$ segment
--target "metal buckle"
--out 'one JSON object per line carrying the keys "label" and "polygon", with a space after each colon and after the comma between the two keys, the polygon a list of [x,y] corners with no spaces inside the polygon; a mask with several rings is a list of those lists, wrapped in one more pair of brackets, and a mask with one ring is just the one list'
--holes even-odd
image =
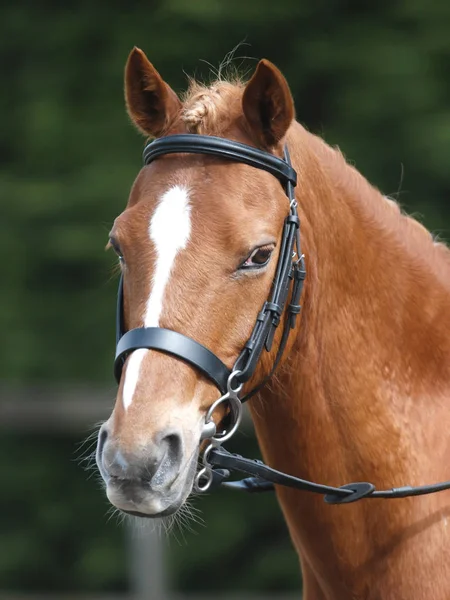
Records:
{"label": "metal buckle", "polygon": [[[242,405],[239,396],[240,391],[242,390],[243,384],[239,383],[233,388],[234,379],[242,372],[239,370],[234,370],[230,375],[227,382],[227,393],[214,402],[209,409],[205,417],[204,433],[202,434],[201,439],[208,439],[212,440],[203,453],[202,462],[203,466],[196,476],[194,482],[194,490],[197,492],[204,492],[209,489],[213,481],[213,472],[211,464],[208,461],[209,455],[212,449],[220,447],[223,443],[231,438],[239,427],[242,417]],[[221,403],[228,403],[230,406],[230,410],[232,418],[232,423],[229,429],[223,432],[217,433],[215,427],[211,427],[213,413]]]}

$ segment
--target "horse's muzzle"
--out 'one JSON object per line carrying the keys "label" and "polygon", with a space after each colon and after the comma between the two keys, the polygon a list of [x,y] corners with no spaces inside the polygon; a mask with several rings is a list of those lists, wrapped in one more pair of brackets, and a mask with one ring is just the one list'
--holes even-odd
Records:
{"label": "horse's muzzle", "polygon": [[187,476],[191,470],[190,465],[183,465],[184,452],[182,434],[172,429],[159,432],[153,440],[134,448],[126,447],[110,434],[107,423],[104,423],[99,432],[96,460],[101,475],[106,485],[107,496],[112,504],[125,512],[142,516],[159,516],[175,512],[184,501]]}

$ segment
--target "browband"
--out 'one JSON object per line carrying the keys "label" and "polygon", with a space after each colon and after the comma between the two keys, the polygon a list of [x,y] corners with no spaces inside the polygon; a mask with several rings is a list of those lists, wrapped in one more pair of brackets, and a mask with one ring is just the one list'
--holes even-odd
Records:
{"label": "browband", "polygon": [[161,155],[186,152],[212,155],[242,163],[267,171],[278,179],[285,185],[289,182],[295,187],[297,182],[297,175],[295,170],[284,160],[246,144],[219,137],[194,134],[178,134],[157,139],[146,146],[143,153],[143,161],[146,166]]}

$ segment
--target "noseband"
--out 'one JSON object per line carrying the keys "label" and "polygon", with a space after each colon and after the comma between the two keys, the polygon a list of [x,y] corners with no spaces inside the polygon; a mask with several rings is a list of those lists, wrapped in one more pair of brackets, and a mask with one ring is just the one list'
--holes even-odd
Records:
{"label": "noseband", "polygon": [[[428,486],[393,488],[389,490],[376,490],[373,484],[365,482],[351,483],[338,488],[311,482],[282,473],[261,463],[228,452],[220,446],[235,433],[241,420],[242,404],[265,385],[280,362],[291,330],[295,328],[296,318],[300,311],[299,302],[305,277],[305,264],[300,245],[300,224],[294,192],[298,177],[291,165],[288,149],[284,149],[284,160],[269,153],[239,142],[217,137],[192,134],[180,134],[157,139],[146,146],[143,155],[144,165],[148,165],[161,156],[176,153],[189,153],[211,155],[231,161],[243,163],[271,174],[279,180],[289,201],[283,227],[279,256],[269,297],[258,314],[252,333],[231,370],[210,350],[195,340],[175,331],[157,327],[141,327],[124,332],[123,275],[119,284],[116,321],[116,353],[114,365],[115,378],[119,384],[126,358],[136,349],[152,349],[171,355],[191,365],[216,385],[222,395],[210,408],[206,416],[202,438],[211,440],[202,457],[203,467],[196,476],[195,485],[197,491],[204,492],[212,486],[222,485],[251,492],[273,489],[273,484],[285,485],[304,491],[323,494],[327,503],[348,503],[364,498],[396,498],[433,493],[450,488],[450,481]],[[271,352],[276,329],[284,319],[281,337],[271,371],[251,390],[241,397],[242,386],[253,376],[263,351]],[[213,412],[223,402],[229,409],[226,430],[218,433],[212,418]],[[252,476],[241,481],[226,482],[230,474],[228,469],[236,470]]]}

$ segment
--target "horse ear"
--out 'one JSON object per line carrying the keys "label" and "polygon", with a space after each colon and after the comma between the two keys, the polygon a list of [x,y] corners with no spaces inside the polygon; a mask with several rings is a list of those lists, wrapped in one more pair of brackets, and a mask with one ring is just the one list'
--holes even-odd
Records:
{"label": "horse ear", "polygon": [[242,101],[243,112],[254,136],[258,142],[265,146],[274,146],[279,143],[286,133],[295,116],[294,102],[286,80],[280,71],[269,61],[264,59],[259,62],[253,75],[244,90]]}
{"label": "horse ear", "polygon": [[162,134],[169,124],[177,115],[182,105],[177,95],[161,77],[157,71],[147,58],[143,51],[135,47],[129,55],[125,70],[125,98],[127,110],[131,119],[138,129],[145,134],[153,137],[157,137]]}

